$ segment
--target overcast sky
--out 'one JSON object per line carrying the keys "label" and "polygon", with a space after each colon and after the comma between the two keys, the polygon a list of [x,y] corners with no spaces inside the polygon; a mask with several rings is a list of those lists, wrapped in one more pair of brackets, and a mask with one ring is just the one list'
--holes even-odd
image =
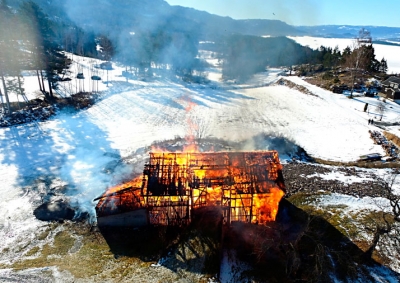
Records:
{"label": "overcast sky", "polygon": [[280,20],[292,25],[323,25],[327,24],[338,25],[365,25],[400,27],[400,0],[165,0],[171,5],[178,5],[192,8],[223,16],[229,16],[235,19],[275,19]]}

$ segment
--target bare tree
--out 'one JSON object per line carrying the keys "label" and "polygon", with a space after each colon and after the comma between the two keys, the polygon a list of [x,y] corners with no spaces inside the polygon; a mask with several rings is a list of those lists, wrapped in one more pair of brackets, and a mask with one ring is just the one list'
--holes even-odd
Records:
{"label": "bare tree", "polygon": [[382,119],[383,115],[387,109],[385,103],[381,102],[379,102],[375,109],[379,114],[381,116],[380,118],[380,122]]}
{"label": "bare tree", "polygon": [[209,134],[210,130],[210,122],[208,118],[209,117],[203,117],[198,113],[194,113],[196,114],[192,117],[192,121],[195,125],[193,129],[194,134],[197,140],[198,139],[202,139],[206,138]]}
{"label": "bare tree", "polygon": [[365,70],[369,63],[369,57],[368,51],[369,49],[365,46],[372,46],[372,40],[370,32],[362,28],[359,32],[358,36],[354,39],[353,44],[351,48],[352,49],[351,53],[346,56],[345,62],[345,66],[348,67],[351,73],[352,81],[351,91],[350,98],[354,97],[353,96],[354,86],[358,72],[361,70]]}
{"label": "bare tree", "polygon": [[372,257],[373,253],[378,245],[388,248],[388,252],[393,253],[394,249],[400,254],[400,195],[395,190],[395,183],[400,171],[397,170],[385,178],[378,178],[379,188],[379,194],[384,198],[388,200],[390,204],[390,213],[384,211],[385,207],[381,207],[381,211],[376,214],[375,224],[375,228],[365,228],[373,233],[373,237],[372,244],[366,252],[366,256]]}

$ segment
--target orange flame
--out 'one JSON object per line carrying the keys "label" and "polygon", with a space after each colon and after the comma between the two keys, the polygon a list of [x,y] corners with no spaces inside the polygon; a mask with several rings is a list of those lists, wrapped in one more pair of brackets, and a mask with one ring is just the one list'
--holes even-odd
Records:
{"label": "orange flame", "polygon": [[143,178],[137,178],[127,183],[109,189],[100,200],[97,206],[98,215],[110,213],[110,211],[121,212],[140,207],[147,207],[155,224],[168,224],[175,215],[175,220],[190,219],[191,210],[205,206],[219,206],[224,207],[223,212],[225,221],[229,223],[233,221],[240,221],[263,224],[269,221],[274,221],[277,215],[279,203],[284,194],[285,187],[283,181],[281,165],[276,151],[262,151],[258,152],[240,152],[194,153],[190,152],[178,153],[164,152],[150,153],[150,162],[145,167]]}
{"label": "orange flame", "polygon": [[185,96],[181,98],[186,102],[187,105],[185,109],[187,117],[187,131],[185,139],[186,139],[187,143],[187,144],[184,148],[183,152],[197,152],[199,151],[198,147],[195,142],[195,140],[196,134],[199,128],[197,124],[191,119],[190,114],[195,108],[197,104],[191,101],[191,100],[188,95]]}

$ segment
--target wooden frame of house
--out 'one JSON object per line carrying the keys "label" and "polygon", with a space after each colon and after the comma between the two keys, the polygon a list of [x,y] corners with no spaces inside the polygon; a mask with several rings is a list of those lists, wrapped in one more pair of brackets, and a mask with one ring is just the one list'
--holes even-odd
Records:
{"label": "wooden frame of house", "polygon": [[387,99],[389,99],[395,102],[400,103],[400,79],[399,77],[391,76],[386,80],[382,82],[382,88],[379,95]]}

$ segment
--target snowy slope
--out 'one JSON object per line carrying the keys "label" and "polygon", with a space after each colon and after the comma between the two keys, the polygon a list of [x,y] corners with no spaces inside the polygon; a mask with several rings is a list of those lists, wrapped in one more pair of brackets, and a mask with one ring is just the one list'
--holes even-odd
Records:
{"label": "snowy slope", "polygon": [[[209,85],[188,84],[178,80],[155,77],[146,81],[136,79],[127,81],[121,76],[123,68],[116,66],[108,74],[110,82],[107,87],[105,71],[97,71],[91,67],[98,62],[74,56],[75,62],[71,69],[73,79],[82,69],[88,79],[95,71],[104,78],[98,88],[104,90],[101,100],[90,108],[82,111],[64,110],[47,121],[0,129],[0,212],[0,251],[35,235],[34,234],[44,223],[35,219],[32,212],[44,199],[51,199],[60,193],[67,196],[82,212],[87,211],[93,216],[95,204],[92,200],[110,186],[118,183],[131,176],[132,166],[120,160],[131,157],[132,153],[149,146],[155,141],[160,141],[193,134],[199,137],[214,137],[236,141],[245,141],[260,133],[286,137],[305,149],[311,156],[338,161],[351,161],[366,153],[375,152],[383,153],[382,148],[374,144],[368,134],[368,129],[377,129],[366,122],[375,115],[362,112],[366,101],[371,105],[379,103],[375,98],[358,98],[351,100],[342,95],[334,94],[309,84],[297,77],[286,78],[296,84],[306,87],[313,95],[307,94],[276,83],[280,77],[280,70],[276,69],[257,75],[245,85],[230,85],[219,82],[220,72],[217,65],[213,66],[209,78],[214,81]],[[74,79],[70,82],[65,82],[64,90],[78,88],[80,83],[89,91],[91,87],[90,79],[80,82]],[[400,112],[400,107],[393,103],[383,118],[394,121]],[[33,93],[36,85],[32,82],[24,87]],[[0,255],[0,262],[10,260],[10,254]],[[251,150],[254,146],[249,142],[244,149]],[[62,95],[69,95],[66,90]]]}
{"label": "snowy slope", "polygon": [[[368,126],[367,120],[372,117],[362,111],[365,100],[371,104],[378,103],[374,98],[361,98],[350,100],[344,96],[331,93],[308,84],[299,78],[291,77],[290,80],[309,89],[315,95],[308,95],[282,85],[272,85],[278,80],[280,70],[272,70],[258,75],[246,85],[224,85],[217,81],[209,86],[184,83],[156,77],[149,81],[133,80],[127,82],[121,75],[123,69],[115,66],[109,73],[110,82],[107,89],[103,70],[103,80],[98,87],[106,90],[103,99],[87,110],[70,113],[66,110],[45,122],[0,129],[0,157],[2,192],[6,192],[17,186],[31,185],[31,181],[40,176],[57,176],[76,187],[73,196],[80,195],[77,191],[85,195],[76,201],[88,203],[110,185],[119,182],[125,175],[110,176],[102,171],[109,163],[127,157],[133,152],[154,142],[192,134],[200,134],[204,137],[211,136],[235,141],[248,140],[253,136],[262,133],[289,138],[302,147],[312,156],[332,160],[351,161],[356,159],[362,154],[373,152],[383,153],[381,147],[374,145],[368,134],[368,130],[376,127]],[[92,61],[74,56],[77,64],[71,68],[71,72],[78,72],[78,65],[89,72],[84,76],[89,77]],[[385,119],[395,119],[398,115],[400,108],[394,104],[392,109],[386,113]],[[74,80],[68,83],[73,87],[80,83]],[[193,125],[198,129],[193,131]],[[89,85],[90,80],[84,82]],[[247,149],[252,149],[250,144]]]}

